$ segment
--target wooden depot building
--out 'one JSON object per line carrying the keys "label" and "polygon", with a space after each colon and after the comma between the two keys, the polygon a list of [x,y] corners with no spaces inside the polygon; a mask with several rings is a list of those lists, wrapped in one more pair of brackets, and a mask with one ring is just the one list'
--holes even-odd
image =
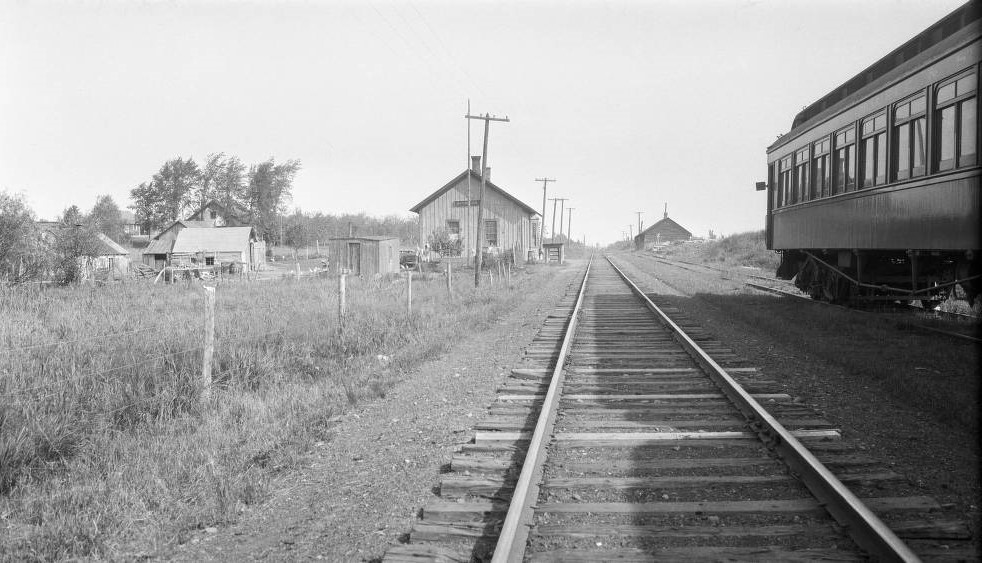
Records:
{"label": "wooden depot building", "polygon": [[[419,215],[419,237],[420,245],[428,243],[432,235],[445,234],[453,241],[459,241],[456,251],[472,257],[477,237],[477,220],[481,181],[479,156],[473,156],[471,168],[461,173],[414,206],[409,210]],[[516,261],[534,259],[538,252],[541,216],[537,211],[490,181],[490,168],[484,170],[487,176],[484,200],[482,251],[499,253]],[[445,249],[431,248],[445,253]]]}
{"label": "wooden depot building", "polygon": [[692,239],[692,233],[667,216],[667,205],[663,218],[645,229],[634,238],[635,250],[643,250],[677,241],[686,241]]}

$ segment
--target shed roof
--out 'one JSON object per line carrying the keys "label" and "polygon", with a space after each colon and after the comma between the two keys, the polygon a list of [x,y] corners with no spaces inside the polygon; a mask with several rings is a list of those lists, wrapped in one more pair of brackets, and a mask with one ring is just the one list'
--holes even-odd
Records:
{"label": "shed roof", "polygon": [[[480,183],[481,177],[474,171],[469,169],[464,171],[410,209],[410,211],[418,214],[420,210],[443,193],[451,188],[464,178],[469,174]],[[538,211],[523,202],[488,180],[485,183],[486,187],[495,190],[530,214],[539,215]]]}
{"label": "shed roof", "polygon": [[684,231],[687,235],[691,237],[692,233],[667,216],[653,224],[640,233],[638,236],[644,235],[654,230],[673,226]]}
{"label": "shed roof", "polygon": [[130,254],[128,250],[115,242],[106,235],[100,232],[96,233],[96,237],[91,254],[93,256],[120,255],[125,255]]}
{"label": "shed roof", "polygon": [[142,254],[165,254],[170,253],[173,245],[173,239],[153,239],[143,251]]}
{"label": "shed roof", "polygon": [[248,250],[250,241],[254,236],[252,227],[213,227],[201,228],[189,227],[179,232],[175,240],[171,252],[178,253],[237,251]]}

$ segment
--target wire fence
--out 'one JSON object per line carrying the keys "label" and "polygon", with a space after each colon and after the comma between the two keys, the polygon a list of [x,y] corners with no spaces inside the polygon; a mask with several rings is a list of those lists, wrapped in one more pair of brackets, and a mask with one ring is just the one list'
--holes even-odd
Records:
{"label": "wire fence", "polygon": [[[82,336],[49,342],[34,342],[0,349],[0,403],[39,403],[77,394],[103,386],[105,392],[119,391],[128,376],[138,376],[157,385],[176,375],[193,373],[195,388],[204,396],[220,382],[225,384],[239,375],[245,377],[262,370],[262,365],[224,369],[226,365],[257,360],[257,348],[242,345],[292,334],[291,344],[302,342],[315,332],[341,337],[347,316],[346,275],[328,278],[316,270],[283,277],[313,281],[297,300],[310,299],[309,303],[301,302],[286,312],[262,290],[248,294],[253,301],[243,304],[241,295],[223,295],[224,291],[200,304],[201,292],[184,293],[182,314],[196,318],[197,322],[174,323],[136,329]],[[359,283],[356,291],[359,299],[398,302],[398,293],[405,293],[405,312],[412,314],[412,273],[406,272],[386,283],[376,279]],[[153,403],[174,392],[172,386],[104,411],[89,414],[113,414],[131,407]],[[155,348],[173,346],[179,343],[194,343],[172,351],[154,352]],[[220,329],[215,330],[215,315],[225,315]],[[104,367],[76,370],[76,365],[99,365]],[[112,365],[129,354],[131,360]],[[168,360],[175,365],[159,366]],[[152,337],[135,343],[142,336]],[[264,322],[278,326],[260,326]],[[221,371],[211,373],[216,365]]]}

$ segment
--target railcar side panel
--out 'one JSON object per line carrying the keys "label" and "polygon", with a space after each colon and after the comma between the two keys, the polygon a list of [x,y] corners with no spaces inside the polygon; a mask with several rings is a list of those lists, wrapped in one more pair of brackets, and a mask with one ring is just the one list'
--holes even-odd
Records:
{"label": "railcar side panel", "polygon": [[952,176],[937,177],[911,185],[889,186],[883,189],[863,190],[831,199],[778,209],[773,212],[773,250],[803,249],[948,250],[979,249],[982,232],[979,225],[980,187],[978,169]]}

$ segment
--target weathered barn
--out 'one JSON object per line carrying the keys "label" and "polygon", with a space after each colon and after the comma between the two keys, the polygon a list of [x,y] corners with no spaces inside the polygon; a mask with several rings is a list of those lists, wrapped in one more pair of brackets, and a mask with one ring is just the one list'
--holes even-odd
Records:
{"label": "weathered barn", "polygon": [[167,227],[151,239],[148,245],[142,252],[142,263],[158,270],[168,265],[169,257],[172,250],[173,244],[179,233],[186,228],[210,228],[215,226],[212,222],[204,221],[178,220]]}
{"label": "weathered barn", "polygon": [[635,248],[638,250],[644,250],[656,246],[676,241],[683,241],[692,239],[692,233],[668,217],[667,210],[662,220],[655,223],[640,233],[634,238]]}
{"label": "weathered barn", "polygon": [[[410,209],[419,215],[419,240],[444,254],[452,255],[462,253],[472,257],[476,243],[478,206],[481,180],[480,173],[480,157],[473,157],[473,167],[461,173]],[[516,260],[525,260],[537,254],[540,214],[534,209],[491,182],[489,177],[486,182],[484,202],[482,250],[512,254]],[[490,168],[485,173],[490,176]]]}
{"label": "weathered barn", "polygon": [[160,270],[166,266],[187,266],[192,265],[209,266],[232,262],[243,264],[253,270],[260,269],[265,262],[265,243],[257,238],[252,227],[213,227],[208,221],[176,221],[152,240],[142,254],[142,263]]}
{"label": "weathered barn", "polygon": [[265,243],[257,239],[254,230],[250,227],[218,227],[204,228],[190,227],[180,231],[174,241],[170,256],[170,263],[175,266],[188,265],[209,266],[232,262],[245,264],[251,269],[256,269],[265,262]]}
{"label": "weathered barn", "polygon": [[346,269],[353,275],[371,276],[399,272],[399,239],[391,236],[354,236],[333,238],[329,240],[330,255],[337,269]]}
{"label": "weathered barn", "polygon": [[188,220],[195,221],[202,221],[210,223],[210,226],[219,227],[227,226],[230,227],[238,227],[249,226],[249,210],[237,203],[231,202],[225,204],[213,199],[204,204],[188,217]]}

